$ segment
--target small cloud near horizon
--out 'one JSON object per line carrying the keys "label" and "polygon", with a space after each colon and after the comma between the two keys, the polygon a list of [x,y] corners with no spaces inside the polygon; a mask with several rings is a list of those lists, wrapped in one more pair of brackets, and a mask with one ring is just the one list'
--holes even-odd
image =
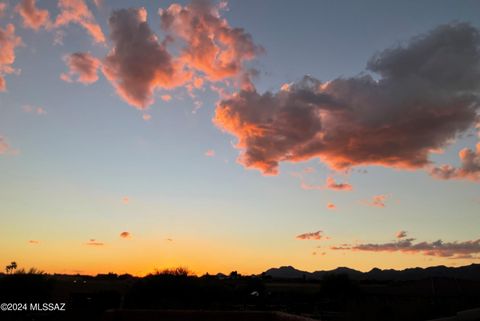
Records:
{"label": "small cloud near horizon", "polygon": [[315,232],[310,232],[301,234],[296,236],[296,239],[301,240],[316,240],[327,239],[329,238],[324,235],[322,230],[319,230]]}
{"label": "small cloud near horizon", "polygon": [[407,231],[401,230],[396,233],[396,237],[397,239],[401,239],[407,237]]}
{"label": "small cloud near horizon", "polygon": [[86,245],[91,246],[104,246],[104,243],[102,242],[100,242],[95,239],[91,239],[86,243],[85,243]]}
{"label": "small cloud near horizon", "polygon": [[125,231],[120,233],[120,237],[124,239],[130,239],[132,236],[130,232]]}

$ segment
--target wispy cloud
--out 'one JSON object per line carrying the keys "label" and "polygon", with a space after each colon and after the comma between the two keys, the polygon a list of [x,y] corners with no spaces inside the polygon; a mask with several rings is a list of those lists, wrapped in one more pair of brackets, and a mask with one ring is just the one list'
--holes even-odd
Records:
{"label": "wispy cloud", "polygon": [[89,241],[85,243],[86,245],[91,246],[103,246],[106,245],[102,242],[100,242],[95,239],[90,239]]}
{"label": "wispy cloud", "polygon": [[371,198],[371,200],[367,200],[362,202],[364,204],[369,206],[382,208],[386,207],[386,201],[388,197],[389,196],[385,195],[381,194],[382,195],[376,195]]}
{"label": "wispy cloud", "polygon": [[303,240],[320,240],[326,237],[321,230],[317,230],[319,231],[301,234],[296,236],[296,239]]}
{"label": "wispy cloud", "polygon": [[15,28],[13,24],[9,24],[4,28],[0,28],[0,49],[1,47],[0,56],[0,92],[7,90],[6,82],[4,76],[7,74],[11,74],[16,72],[16,69],[12,66],[16,59],[15,50],[17,47],[22,45],[22,41],[20,37],[15,34]]}
{"label": "wispy cloud", "polygon": [[432,242],[414,242],[415,238],[399,239],[398,241],[385,243],[369,243],[353,245],[344,245],[336,247],[332,247],[331,249],[336,250],[370,251],[371,252],[394,252],[417,253],[429,256],[456,258],[469,258],[476,254],[480,254],[480,239],[460,242],[459,241],[451,242],[446,242],[439,240]]}
{"label": "wispy cloud", "polygon": [[56,19],[54,23],[55,27],[59,27],[68,25],[72,23],[78,24],[87,31],[90,36],[91,36],[95,43],[105,43],[105,37],[100,25],[96,22],[95,18],[89,8],[85,1],[81,0],[59,0],[58,5],[60,12]]}

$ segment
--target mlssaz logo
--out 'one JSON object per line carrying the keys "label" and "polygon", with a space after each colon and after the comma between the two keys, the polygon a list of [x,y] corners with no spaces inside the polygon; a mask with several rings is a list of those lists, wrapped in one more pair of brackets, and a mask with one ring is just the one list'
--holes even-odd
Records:
{"label": "mlssaz logo", "polygon": [[65,303],[30,303],[30,311],[66,311],[65,307]]}

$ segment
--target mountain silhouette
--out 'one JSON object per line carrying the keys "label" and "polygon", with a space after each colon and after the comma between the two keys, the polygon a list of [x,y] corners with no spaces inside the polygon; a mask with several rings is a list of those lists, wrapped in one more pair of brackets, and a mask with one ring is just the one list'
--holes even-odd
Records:
{"label": "mountain silhouette", "polygon": [[363,272],[353,269],[345,267],[341,267],[331,270],[323,270],[311,272],[299,270],[291,266],[282,266],[278,268],[273,268],[269,269],[262,274],[279,279],[299,279],[303,278],[313,280],[320,280],[327,275],[338,274],[344,274],[348,275],[350,279],[357,280],[416,280],[435,277],[455,278],[473,280],[480,280],[480,264],[472,264],[467,266],[457,267],[436,266],[425,268],[408,268],[403,270],[387,269],[383,270],[378,268],[374,268],[367,272]]}

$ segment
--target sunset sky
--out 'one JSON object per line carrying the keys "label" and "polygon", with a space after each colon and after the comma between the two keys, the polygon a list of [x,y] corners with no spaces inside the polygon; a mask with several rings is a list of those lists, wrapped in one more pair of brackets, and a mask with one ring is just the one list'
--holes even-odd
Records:
{"label": "sunset sky", "polygon": [[480,263],[480,1],[320,1],[232,0],[227,2],[203,1],[0,0],[0,266],[16,261],[20,267],[35,267],[47,272],[92,274],[111,272],[141,275],[160,269],[183,265],[198,274],[234,271],[249,274],[284,265],[310,271],[346,266],[364,271],[374,267],[402,269],[407,267]]}

